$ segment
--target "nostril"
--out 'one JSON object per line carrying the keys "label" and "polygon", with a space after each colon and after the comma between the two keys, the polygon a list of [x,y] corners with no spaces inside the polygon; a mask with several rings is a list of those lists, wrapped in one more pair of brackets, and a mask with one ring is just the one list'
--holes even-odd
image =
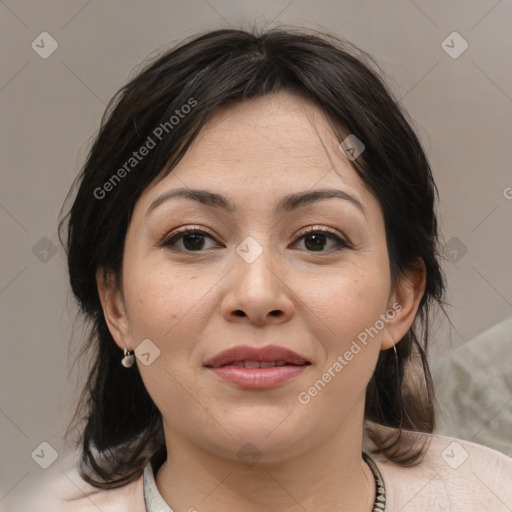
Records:
{"label": "nostril", "polygon": [[236,316],[241,316],[241,317],[245,316],[245,313],[244,312],[240,310],[236,310],[235,313]]}

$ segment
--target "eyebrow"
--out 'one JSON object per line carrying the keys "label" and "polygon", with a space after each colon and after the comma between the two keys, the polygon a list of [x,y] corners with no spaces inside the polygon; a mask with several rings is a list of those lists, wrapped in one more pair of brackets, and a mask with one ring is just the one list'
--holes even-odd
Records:
{"label": "eyebrow", "polygon": [[[327,199],[336,198],[350,202],[354,206],[368,219],[367,212],[359,200],[355,197],[344,191],[336,189],[318,189],[310,191],[294,193],[285,196],[280,199],[276,206],[275,211],[277,213],[281,212],[286,213],[319,201]],[[227,198],[217,193],[199,189],[181,188],[169,191],[161,195],[152,202],[145,214],[148,217],[157,207],[173,198],[184,198],[196,201],[207,206],[223,209],[228,212],[233,212],[237,209],[236,205]]]}

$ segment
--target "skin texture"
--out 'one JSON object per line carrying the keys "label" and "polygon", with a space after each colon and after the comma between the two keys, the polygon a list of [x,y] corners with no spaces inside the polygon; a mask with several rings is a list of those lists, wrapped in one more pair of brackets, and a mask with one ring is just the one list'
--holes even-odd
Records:
{"label": "skin texture", "polygon": [[[136,360],[146,387],[163,416],[168,459],[156,474],[156,484],[163,497],[175,511],[235,511],[370,510],[375,490],[371,474],[361,457],[365,391],[380,353],[401,339],[413,322],[424,288],[424,273],[414,271],[392,290],[383,215],[378,201],[369,191],[346,158],[320,109],[306,101],[283,92],[224,108],[215,115],[171,174],[146,188],[136,205],[126,239],[121,285],[98,269],[97,281],[107,322],[118,347],[134,350],[144,339],[150,339],[161,353],[148,367]],[[266,391],[242,389],[223,381],[203,366],[207,359],[228,348],[240,345],[260,346],[277,344],[295,351],[313,364],[295,378]],[[299,403],[298,394],[308,390],[366,328],[372,326],[396,302],[401,308],[342,369],[308,404]],[[335,198],[320,200],[287,213],[273,211],[282,195],[331,187],[349,193],[362,204],[365,214],[348,201]],[[165,192],[184,187],[221,193],[237,206],[232,212],[184,198],[171,198],[147,213],[151,204]],[[184,237],[171,246],[161,246],[182,225],[208,232],[201,250],[188,250]],[[236,248],[250,235],[264,251],[250,264],[238,255]],[[335,239],[303,237],[308,226],[321,230],[328,228],[351,246],[336,248]],[[261,458],[254,466],[243,463],[237,454],[247,442],[255,446]]]}

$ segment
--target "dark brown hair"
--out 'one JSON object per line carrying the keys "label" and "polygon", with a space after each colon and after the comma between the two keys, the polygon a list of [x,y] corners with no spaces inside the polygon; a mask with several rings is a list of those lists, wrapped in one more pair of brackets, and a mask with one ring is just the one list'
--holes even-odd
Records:
{"label": "dark brown hair", "polygon": [[[136,201],[147,186],[172,171],[206,122],[220,107],[283,90],[311,101],[324,112],[339,140],[353,133],[366,146],[363,154],[351,163],[380,204],[384,215],[391,275],[395,283],[422,259],[426,270],[426,288],[413,326],[396,346],[397,359],[392,349],[381,352],[367,391],[365,420],[397,429],[392,437],[370,427],[370,434],[378,450],[397,463],[412,464],[421,458],[422,448],[410,448],[405,431],[434,431],[433,388],[426,357],[431,306],[443,306],[444,278],[439,264],[436,202],[438,194],[425,153],[405,114],[384,84],[375,62],[364,52],[332,35],[298,29],[273,29],[259,32],[255,30],[215,30],[187,40],[150,63],[111,99],[87,159],[75,184],[76,196],[68,214],[61,221],[61,239],[65,239],[71,287],[85,318],[90,321],[90,335],[79,357],[91,350],[89,376],[72,421],[86,423],[79,442],[82,454],[81,476],[98,488],[120,487],[139,477],[150,456],[164,444],[161,415],[146,390],[136,365],[128,372],[120,363],[121,353],[106,326],[94,276],[99,267],[119,276],[123,259],[124,240]],[[135,152],[155,136],[157,126],[162,137],[146,156],[126,167]]]}

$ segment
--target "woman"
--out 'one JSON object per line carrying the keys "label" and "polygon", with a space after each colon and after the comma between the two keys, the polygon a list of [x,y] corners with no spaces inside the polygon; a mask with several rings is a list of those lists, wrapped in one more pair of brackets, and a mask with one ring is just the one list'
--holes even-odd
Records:
{"label": "woman", "polygon": [[235,30],[218,30],[188,40],[153,62],[122,88],[110,104],[81,175],[67,222],[67,248],[71,286],[84,314],[92,323],[90,343],[94,363],[75,419],[86,418],[80,446],[80,482],[69,473],[45,488],[49,510],[247,511],[504,510],[511,507],[512,460],[489,448],[434,435],[433,390],[426,357],[430,308],[443,305],[444,280],[438,259],[436,189],[425,153],[408,122],[364,53],[331,36],[294,30],[274,30],[258,34]]}

